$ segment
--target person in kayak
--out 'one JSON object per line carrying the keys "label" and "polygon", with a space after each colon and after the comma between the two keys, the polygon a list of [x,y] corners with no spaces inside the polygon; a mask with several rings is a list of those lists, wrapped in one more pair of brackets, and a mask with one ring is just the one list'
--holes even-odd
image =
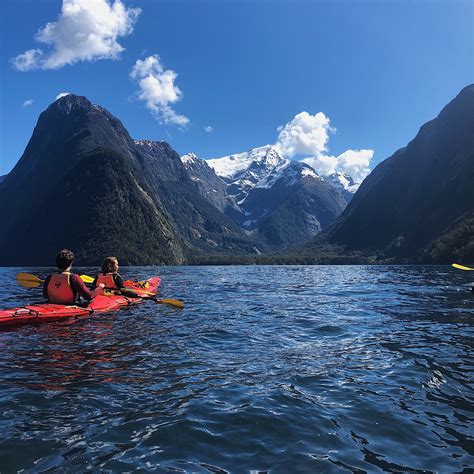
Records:
{"label": "person in kayak", "polygon": [[96,288],[98,285],[103,284],[107,290],[119,290],[124,287],[124,283],[123,279],[118,272],[119,266],[117,257],[106,257],[102,265],[101,272],[95,279],[93,283],[92,288]]}
{"label": "person in kayak", "polygon": [[59,271],[51,274],[46,279],[43,288],[43,296],[51,303],[68,305],[75,304],[79,296],[90,302],[96,296],[100,293],[104,286],[101,284],[95,291],[90,291],[85,285],[80,276],[71,272],[71,268],[74,260],[74,252],[63,248],[56,256],[56,264]]}

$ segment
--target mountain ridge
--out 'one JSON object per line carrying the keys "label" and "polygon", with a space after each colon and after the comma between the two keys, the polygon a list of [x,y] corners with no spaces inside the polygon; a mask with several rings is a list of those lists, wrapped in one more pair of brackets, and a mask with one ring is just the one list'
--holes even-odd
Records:
{"label": "mountain ridge", "polygon": [[[362,251],[378,255],[378,259],[412,263],[436,261],[430,254],[430,250],[457,220],[474,211],[474,115],[474,85],[468,85],[452,101],[443,108],[437,117],[422,126],[412,141],[377,166],[364,181],[350,203],[335,223],[324,233],[308,244],[307,249],[315,249],[326,242],[344,247],[348,251]],[[458,255],[467,259],[474,258],[472,251],[466,250],[466,254]],[[456,254],[456,248],[452,247],[451,254]]]}
{"label": "mountain ridge", "polygon": [[119,120],[102,107],[93,104],[85,97],[68,95],[51,104],[40,116],[24,153],[15,167],[0,184],[0,195],[7,204],[4,209],[5,224],[0,237],[0,264],[47,264],[61,247],[69,247],[77,253],[77,263],[98,264],[106,254],[119,254],[123,263],[138,264],[185,263],[190,256],[208,251],[241,253],[254,252],[258,244],[201,196],[182,164],[179,155],[165,142],[135,143]]}
{"label": "mountain ridge", "polygon": [[[283,158],[273,146],[267,145],[252,149],[245,153],[238,153],[221,158],[206,161],[199,166],[212,168],[216,177],[225,184],[225,188],[219,190],[220,201],[227,200],[227,204],[222,206],[223,211],[241,227],[249,230],[260,237],[273,249],[285,248],[310,238],[332,223],[345,207],[348,199],[341,185],[337,187],[322,178],[306,163]],[[195,180],[203,180],[203,175],[197,175],[196,163],[199,159],[193,154],[183,155],[182,160]],[[206,176],[210,173],[208,169]]]}

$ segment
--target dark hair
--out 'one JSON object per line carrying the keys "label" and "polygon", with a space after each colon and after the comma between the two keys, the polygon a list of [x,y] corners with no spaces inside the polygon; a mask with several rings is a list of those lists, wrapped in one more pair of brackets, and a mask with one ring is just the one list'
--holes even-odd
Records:
{"label": "dark hair", "polygon": [[114,271],[114,267],[117,262],[118,265],[118,261],[117,257],[106,257],[102,265],[102,271],[105,275],[107,273],[111,273]]}
{"label": "dark hair", "polygon": [[63,270],[67,269],[73,262],[74,260],[74,254],[71,250],[63,249],[57,254],[56,259],[56,264],[58,268],[58,269]]}

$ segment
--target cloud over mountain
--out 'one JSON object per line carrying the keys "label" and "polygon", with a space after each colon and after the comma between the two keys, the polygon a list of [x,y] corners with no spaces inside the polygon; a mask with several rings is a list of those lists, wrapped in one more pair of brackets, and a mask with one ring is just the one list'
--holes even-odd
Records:
{"label": "cloud over mountain", "polygon": [[302,154],[319,154],[325,151],[331,129],[329,119],[324,113],[320,112],[313,116],[304,111],[295,116],[290,122],[285,125],[278,128],[279,134],[275,148],[284,156],[290,158]]}
{"label": "cloud over mountain", "polygon": [[370,173],[370,162],[374,155],[374,151],[369,149],[364,149],[360,150],[347,150],[337,157],[335,156],[319,155],[303,159],[302,161],[316,170],[322,175],[328,175],[339,172],[352,177],[355,183],[361,183],[364,178]]}
{"label": "cloud over mountain", "polygon": [[133,80],[137,81],[139,87],[138,98],[145,102],[146,106],[152,113],[156,119],[163,123],[167,123],[184,126],[190,122],[188,118],[175,112],[170,105],[181,100],[183,94],[175,83],[178,74],[172,70],[165,70],[158,55],[153,55],[141,60],[137,60],[131,71],[130,76]]}
{"label": "cloud over mountain", "polygon": [[120,0],[115,0],[112,4],[107,0],[63,0],[62,9],[57,21],[48,23],[36,33],[35,40],[45,45],[45,49],[31,49],[11,59],[11,63],[17,70],[26,71],[37,69],[57,69],[69,64],[73,64],[80,61],[92,61],[102,59],[116,59],[124,49],[118,42],[119,37],[128,35],[133,32],[133,27],[142,9],[137,8],[126,8]]}
{"label": "cloud over mountain", "polygon": [[333,156],[325,154],[329,140],[329,134],[337,130],[330,125],[330,120],[322,111],[312,115],[304,111],[295,116],[291,121],[277,129],[279,133],[275,147],[281,155],[287,158],[292,158],[296,156],[307,156],[302,161],[314,168],[321,175],[329,175],[337,171],[350,176],[359,184],[370,172],[370,162],[374,153],[372,149],[354,150],[348,149],[338,156]]}

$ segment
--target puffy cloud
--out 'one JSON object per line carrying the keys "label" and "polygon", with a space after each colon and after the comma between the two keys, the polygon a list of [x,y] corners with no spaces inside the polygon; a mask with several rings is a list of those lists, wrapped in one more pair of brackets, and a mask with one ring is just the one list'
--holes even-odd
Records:
{"label": "puffy cloud", "polygon": [[314,115],[308,113],[304,111],[294,117],[292,121],[278,128],[279,133],[276,145],[277,150],[284,156],[290,158],[296,155],[317,155],[325,151],[329,137],[329,132],[335,130],[330,127],[330,120],[324,113],[320,112]]}
{"label": "puffy cloud", "polygon": [[309,165],[318,172],[318,174],[325,176],[337,172],[345,174],[353,178],[355,183],[361,183],[366,176],[370,173],[370,162],[374,155],[374,151],[369,149],[363,149],[361,150],[347,150],[337,157],[321,155],[303,159],[302,161]]}
{"label": "puffy cloud", "polygon": [[141,11],[138,7],[126,9],[121,0],[116,0],[112,3],[107,0],[63,0],[61,12],[56,22],[49,22],[35,34],[35,39],[46,46],[48,50],[36,49],[31,49],[11,59],[12,66],[21,71],[27,71],[35,69],[57,69],[69,64],[73,64],[79,61],[91,61],[101,59],[117,59],[119,55],[124,49],[118,42],[118,38],[130,34]]}
{"label": "puffy cloud", "polygon": [[70,93],[68,92],[63,92],[59,93],[55,98],[55,101],[65,96],[70,95]]}
{"label": "puffy cloud", "polygon": [[203,128],[205,129],[204,130],[209,133],[212,133],[214,130],[212,126],[207,126]]}
{"label": "puffy cloud", "polygon": [[24,109],[26,107],[30,107],[33,103],[33,99],[28,99],[30,100],[26,100],[23,104]]}
{"label": "puffy cloud", "polygon": [[374,150],[368,149],[363,149],[361,150],[348,150],[337,157],[338,164],[337,165],[337,170],[342,172],[352,177],[356,183],[360,183],[370,172],[370,162],[374,154]]}
{"label": "puffy cloud", "polygon": [[178,87],[174,84],[177,74],[172,70],[165,70],[158,55],[153,55],[141,60],[137,60],[130,74],[131,78],[137,82],[139,87],[138,98],[145,102],[146,106],[152,113],[156,119],[163,123],[169,123],[184,126],[188,124],[189,120],[186,116],[177,114],[170,105],[182,99],[182,93]]}
{"label": "puffy cloud", "polygon": [[289,123],[277,129],[279,133],[276,144],[274,146],[281,155],[286,158],[292,158],[299,155],[307,155],[302,161],[314,168],[319,174],[325,176],[339,171],[350,176],[359,184],[370,172],[370,164],[374,151],[369,149],[357,150],[347,150],[338,156],[326,155],[330,132],[335,132],[335,128],[331,127],[329,118],[322,112],[312,115],[306,112],[300,112]]}
{"label": "puffy cloud", "polygon": [[320,175],[324,176],[335,173],[337,166],[338,162],[337,161],[337,157],[331,156],[320,155],[318,156],[305,158],[302,161],[310,166]]}

